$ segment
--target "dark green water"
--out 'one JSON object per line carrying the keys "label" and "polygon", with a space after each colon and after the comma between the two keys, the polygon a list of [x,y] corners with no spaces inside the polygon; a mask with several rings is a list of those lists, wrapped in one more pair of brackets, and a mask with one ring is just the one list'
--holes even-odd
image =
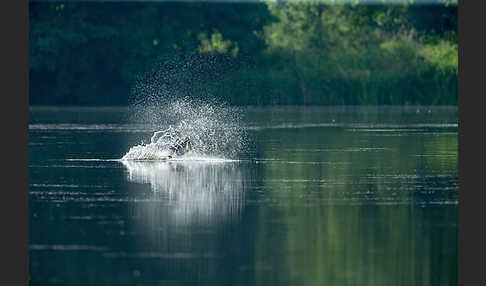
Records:
{"label": "dark green water", "polygon": [[114,160],[122,157],[131,146],[148,141],[154,128],[147,124],[133,124],[126,121],[129,110],[114,108],[31,108],[29,129],[30,239],[30,285],[394,285],[457,285],[457,212],[458,198],[457,109],[441,107],[373,108],[315,108],[266,108],[245,110],[244,125],[248,133],[248,147],[235,162],[124,163]]}

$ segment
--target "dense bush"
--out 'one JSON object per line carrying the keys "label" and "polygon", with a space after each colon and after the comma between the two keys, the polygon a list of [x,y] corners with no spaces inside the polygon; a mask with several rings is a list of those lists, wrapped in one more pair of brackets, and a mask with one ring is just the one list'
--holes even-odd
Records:
{"label": "dense bush", "polygon": [[[166,59],[170,61],[194,59],[211,61],[211,65],[222,65],[214,76],[207,78],[193,76],[187,81],[170,78],[178,84],[159,82],[161,90],[166,85],[191,91],[194,97],[211,96],[237,105],[298,104],[327,104],[457,104],[457,72],[458,68],[457,41],[457,5],[442,0],[436,5],[328,5],[321,3],[290,0],[285,2],[245,3],[71,3],[30,3],[30,104],[128,105],[136,81],[154,67],[165,67],[159,63]],[[206,90],[186,88],[181,85],[196,85]],[[201,57],[186,57],[198,53]]]}

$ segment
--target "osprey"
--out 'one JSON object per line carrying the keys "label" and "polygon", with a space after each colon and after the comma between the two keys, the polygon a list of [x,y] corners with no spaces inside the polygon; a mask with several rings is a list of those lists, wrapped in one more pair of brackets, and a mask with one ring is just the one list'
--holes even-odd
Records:
{"label": "osprey", "polygon": [[182,139],[177,139],[174,144],[169,147],[169,153],[167,157],[169,159],[171,159],[174,154],[181,155],[188,151],[191,151],[192,149],[191,141],[189,137],[186,137]]}

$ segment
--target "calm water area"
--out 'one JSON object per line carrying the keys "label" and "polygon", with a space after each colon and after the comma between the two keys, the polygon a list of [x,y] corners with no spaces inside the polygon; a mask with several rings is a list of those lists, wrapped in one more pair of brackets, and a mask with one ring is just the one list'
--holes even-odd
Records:
{"label": "calm water area", "polygon": [[31,107],[29,121],[29,261],[31,285],[371,285],[438,285],[457,285],[458,124],[456,107],[288,107],[242,108],[243,118],[242,124],[247,134],[247,147],[233,160],[154,162],[123,162],[119,160],[132,146],[148,141],[155,130],[154,124],[129,121],[130,108]]}

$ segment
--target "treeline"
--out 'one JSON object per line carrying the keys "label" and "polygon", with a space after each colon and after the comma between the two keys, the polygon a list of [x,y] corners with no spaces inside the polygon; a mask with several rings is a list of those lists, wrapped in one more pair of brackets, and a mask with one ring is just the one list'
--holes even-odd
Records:
{"label": "treeline", "polygon": [[167,93],[221,99],[235,105],[296,104],[314,105],[457,104],[458,41],[457,36],[457,5],[441,0],[435,5],[329,5],[321,3],[290,0],[285,2],[239,3],[199,3],[195,2],[135,3],[29,3],[30,43],[30,104],[63,105],[128,105],[136,92],[139,97],[144,92],[161,95]]}

